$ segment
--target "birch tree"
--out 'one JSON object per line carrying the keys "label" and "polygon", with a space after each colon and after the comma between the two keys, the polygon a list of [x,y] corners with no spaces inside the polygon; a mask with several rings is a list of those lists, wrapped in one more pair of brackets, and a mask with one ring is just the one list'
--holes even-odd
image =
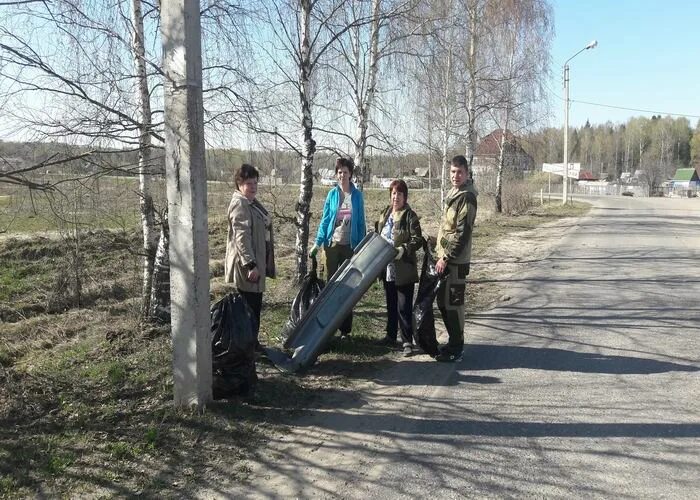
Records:
{"label": "birch tree", "polygon": [[[259,55],[266,60],[261,68],[264,72],[252,106],[256,112],[248,114],[248,127],[254,132],[276,136],[300,158],[300,185],[295,210],[296,237],[295,242],[296,268],[296,280],[306,274],[311,213],[310,209],[313,192],[314,161],[317,150],[317,103],[328,91],[319,73],[319,69],[327,59],[329,51],[348,31],[372,21],[368,16],[347,23],[339,21],[339,15],[345,5],[345,1],[319,0],[288,0],[284,2],[265,2],[262,6],[261,20],[266,27],[258,42]],[[289,106],[291,99],[296,103],[294,107]],[[328,131],[328,127],[321,127],[321,131]],[[274,70],[270,71],[269,64],[273,65]],[[332,145],[324,147],[334,150]]]}
{"label": "birch tree", "polygon": [[[15,111],[11,118],[34,138],[64,141],[90,145],[97,155],[101,149],[120,148],[137,154],[138,190],[143,238],[142,315],[146,320],[149,316],[153,273],[165,268],[163,264],[153,267],[160,232],[156,227],[156,206],[153,193],[154,182],[162,173],[158,151],[162,148],[162,122],[153,119],[162,116],[162,96],[160,54],[157,43],[159,15],[158,6],[139,0],[118,0],[110,4],[97,0],[56,0],[51,2],[24,3],[13,8],[13,16],[6,17],[0,30],[0,49],[5,64],[1,70],[13,87],[9,95]],[[239,96],[231,90],[242,80],[241,73],[234,65],[220,63],[222,53],[226,53],[229,61],[235,59],[238,15],[242,8],[230,2],[214,2],[202,10],[203,26],[220,35],[210,37],[217,42],[209,52],[211,65],[205,68],[208,76],[206,92],[212,105],[207,116],[212,124],[221,123],[221,117],[231,117],[239,107]],[[58,40],[54,46],[47,46],[45,39]]]}
{"label": "birch tree", "polygon": [[415,71],[417,108],[422,118],[427,120],[425,127],[430,129],[430,141],[440,159],[440,197],[443,204],[446,193],[446,177],[455,141],[460,138],[464,122],[460,117],[460,109],[458,103],[458,96],[460,89],[464,88],[464,70],[461,50],[464,46],[465,29],[461,28],[458,20],[462,18],[461,3],[449,0],[429,3],[423,15],[431,22],[430,35],[425,38],[420,50],[420,54],[416,61]]}
{"label": "birch tree", "polygon": [[494,18],[499,20],[497,26],[500,32],[495,49],[499,77],[494,88],[495,105],[491,113],[495,123],[500,126],[502,132],[498,156],[495,201],[497,212],[502,212],[503,175],[507,150],[511,146],[507,138],[512,129],[521,130],[530,126],[538,119],[534,106],[542,101],[544,90],[541,83],[547,73],[549,48],[552,36],[551,9],[544,0],[510,0],[499,3]]}
{"label": "birch tree", "polygon": [[[339,115],[338,125],[327,131],[351,142],[358,187],[362,190],[362,183],[369,175],[364,170],[367,147],[371,138],[375,148],[392,149],[394,142],[382,126],[387,120],[372,120],[372,114],[379,113],[384,117],[397,116],[398,110],[389,110],[382,98],[384,94],[397,93],[396,89],[402,82],[401,69],[405,60],[415,56],[416,52],[411,46],[412,41],[426,34],[427,23],[415,16],[414,11],[419,4],[419,0],[372,0],[348,2],[339,14],[340,22],[352,26],[330,47],[328,62],[323,67],[329,78],[337,82],[330,91],[332,95],[337,95],[340,104],[333,112]],[[351,125],[343,118],[346,114],[352,121]],[[346,128],[354,128],[354,133],[347,132]],[[346,102],[349,109],[345,111]]]}
{"label": "birch tree", "polygon": [[154,168],[151,162],[152,140],[151,132],[152,126],[151,100],[146,65],[144,26],[141,0],[131,0],[132,43],[131,47],[135,70],[138,92],[139,127],[138,132],[138,156],[139,190],[141,223],[143,238],[143,251],[142,308],[142,317],[147,318],[151,317],[151,300],[154,265],[159,237],[155,225],[155,211],[152,191]]}
{"label": "birch tree", "polygon": [[489,85],[492,79],[491,70],[493,61],[488,57],[488,46],[493,44],[494,20],[489,17],[495,9],[493,0],[464,0],[463,7],[467,21],[466,38],[466,45],[463,50],[466,79],[463,80],[463,85],[467,87],[462,92],[463,107],[466,114],[465,154],[470,169],[471,169],[478,133],[478,119],[492,107],[488,90]]}
{"label": "birch tree", "polygon": [[364,64],[361,64],[360,41],[360,26],[356,25],[349,33],[353,34],[353,50],[352,55],[354,100],[356,112],[356,131],[354,141],[354,163],[359,170],[357,177],[360,188],[362,190],[365,175],[364,168],[364,160],[367,143],[367,132],[370,112],[375,99],[380,56],[379,47],[380,13],[380,0],[371,0],[371,17],[369,41],[369,58],[365,77]]}
{"label": "birch tree", "polygon": [[[152,178],[158,171],[152,160],[152,138],[160,139],[160,134],[153,128],[144,33],[144,19],[141,0],[130,0],[129,10],[124,3],[118,3],[111,10],[95,2],[77,2],[65,0],[19,10],[19,14],[30,18],[31,24],[40,18],[59,40],[64,39],[67,50],[51,53],[37,41],[4,31],[2,49],[10,58],[16,70],[11,76],[23,92],[53,102],[49,112],[37,114],[36,109],[22,121],[34,129],[40,136],[73,139],[111,146],[118,144],[136,149],[138,156],[139,197],[143,239],[142,316],[148,319],[154,258],[158,236],[154,226],[154,207],[152,191]],[[132,100],[131,81],[136,89]],[[131,69],[127,63],[129,55],[133,62]]]}

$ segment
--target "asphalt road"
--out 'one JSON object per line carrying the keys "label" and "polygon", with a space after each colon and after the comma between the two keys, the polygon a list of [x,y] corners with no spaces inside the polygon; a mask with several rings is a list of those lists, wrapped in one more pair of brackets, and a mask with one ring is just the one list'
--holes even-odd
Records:
{"label": "asphalt road", "polygon": [[597,198],[590,215],[571,224],[548,257],[527,263],[528,271],[507,280],[510,300],[489,311],[469,316],[464,360],[453,366],[417,359],[401,362],[372,381],[354,400],[328,398],[327,408],[315,408],[299,423],[297,431],[273,438],[274,454],[261,457],[255,471],[259,478],[245,488],[245,496],[373,498],[700,498],[700,215],[700,199]]}

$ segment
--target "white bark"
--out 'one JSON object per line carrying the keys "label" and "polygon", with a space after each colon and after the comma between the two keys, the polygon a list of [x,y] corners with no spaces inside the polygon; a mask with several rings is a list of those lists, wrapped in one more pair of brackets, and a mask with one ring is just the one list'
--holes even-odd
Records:
{"label": "white bark", "polygon": [[505,162],[505,157],[507,144],[506,138],[509,122],[509,116],[510,112],[507,106],[505,110],[504,128],[502,132],[501,139],[499,146],[499,153],[497,166],[496,187],[495,205],[497,213],[502,213],[502,197],[503,173]]}
{"label": "white bark", "polygon": [[153,276],[155,254],[158,243],[158,234],[155,227],[154,207],[152,193],[153,176],[151,161],[151,129],[152,125],[150,99],[145,60],[144,30],[141,0],[131,0],[131,8],[133,27],[131,46],[138,86],[139,141],[138,152],[140,211],[143,240],[142,309],[142,316],[147,319],[150,315],[150,309],[151,287]]}
{"label": "white bark", "polygon": [[446,185],[446,174],[449,168],[449,143],[452,132],[452,75],[452,57],[453,59],[452,47],[450,46],[447,53],[447,63],[446,70],[443,77],[444,78],[443,93],[441,97],[442,119],[442,142],[441,146],[442,158],[441,177],[440,181],[441,191],[441,205],[443,207],[446,193],[445,187]]}
{"label": "white bark", "polygon": [[478,0],[469,0],[469,9],[468,13],[469,21],[469,46],[467,60],[468,82],[467,109],[467,130],[465,154],[470,172],[472,166],[474,153],[476,148],[476,110],[477,76],[477,60],[478,24]]}
{"label": "white bark", "polygon": [[368,75],[368,80],[366,88],[359,84],[362,77],[362,66],[359,62],[359,45],[354,52],[356,57],[355,72],[356,88],[362,92],[356,102],[357,125],[356,130],[354,164],[359,171],[357,177],[359,186],[362,190],[365,174],[365,152],[367,145],[367,134],[369,117],[375,96],[379,63],[379,40],[380,18],[380,0],[372,0],[372,17],[370,37],[370,49]]}
{"label": "white bark", "polygon": [[301,169],[300,188],[296,211],[297,232],[296,237],[297,274],[294,279],[299,280],[307,273],[307,247],[309,238],[310,206],[313,194],[313,167],[315,151],[315,142],[313,138],[313,120],[311,100],[311,75],[312,69],[310,44],[311,40],[310,30],[312,2],[308,0],[300,0],[301,11],[299,31],[300,39],[299,82],[299,94],[301,117],[302,142],[301,149]]}
{"label": "white bark", "polygon": [[428,156],[427,160],[428,166],[428,181],[429,179],[428,187],[428,191],[432,193],[432,134],[432,128],[428,126],[428,135],[427,139],[428,141]]}
{"label": "white bark", "polygon": [[165,324],[169,324],[171,317],[170,286],[169,238],[169,231],[167,215],[164,215],[157,249],[154,261],[153,281],[151,290],[149,318]]}

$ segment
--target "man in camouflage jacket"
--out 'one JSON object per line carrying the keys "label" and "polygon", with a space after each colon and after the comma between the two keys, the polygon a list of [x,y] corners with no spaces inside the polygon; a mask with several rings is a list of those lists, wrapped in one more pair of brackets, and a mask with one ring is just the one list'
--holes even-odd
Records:
{"label": "man in camouflage jacket", "polygon": [[466,278],[469,273],[473,230],[477,209],[477,192],[469,175],[467,162],[464,156],[458,155],[452,159],[450,169],[451,188],[446,197],[438,234],[436,249],[437,257],[436,271],[440,274],[447,273],[447,278],[438,292],[437,301],[449,338],[448,345],[442,346],[436,358],[439,361],[453,362],[461,359],[464,343],[464,319]]}

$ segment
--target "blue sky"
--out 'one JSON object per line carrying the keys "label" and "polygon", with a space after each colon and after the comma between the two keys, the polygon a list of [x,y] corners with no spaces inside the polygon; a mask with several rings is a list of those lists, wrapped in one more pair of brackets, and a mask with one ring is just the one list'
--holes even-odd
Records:
{"label": "blue sky", "polygon": [[[562,72],[563,63],[592,40],[598,40],[598,47],[583,52],[570,61],[570,99],[623,107],[700,116],[700,0],[588,0],[584,2],[573,0],[552,0],[555,19],[555,37],[552,44],[552,78],[548,83],[553,111],[550,126],[562,126],[564,114]],[[572,102],[570,110],[570,126],[582,126],[588,118],[593,125],[608,121],[623,122],[634,115],[651,117],[652,113],[607,108]],[[698,122],[698,118],[688,117],[692,127]]]}

